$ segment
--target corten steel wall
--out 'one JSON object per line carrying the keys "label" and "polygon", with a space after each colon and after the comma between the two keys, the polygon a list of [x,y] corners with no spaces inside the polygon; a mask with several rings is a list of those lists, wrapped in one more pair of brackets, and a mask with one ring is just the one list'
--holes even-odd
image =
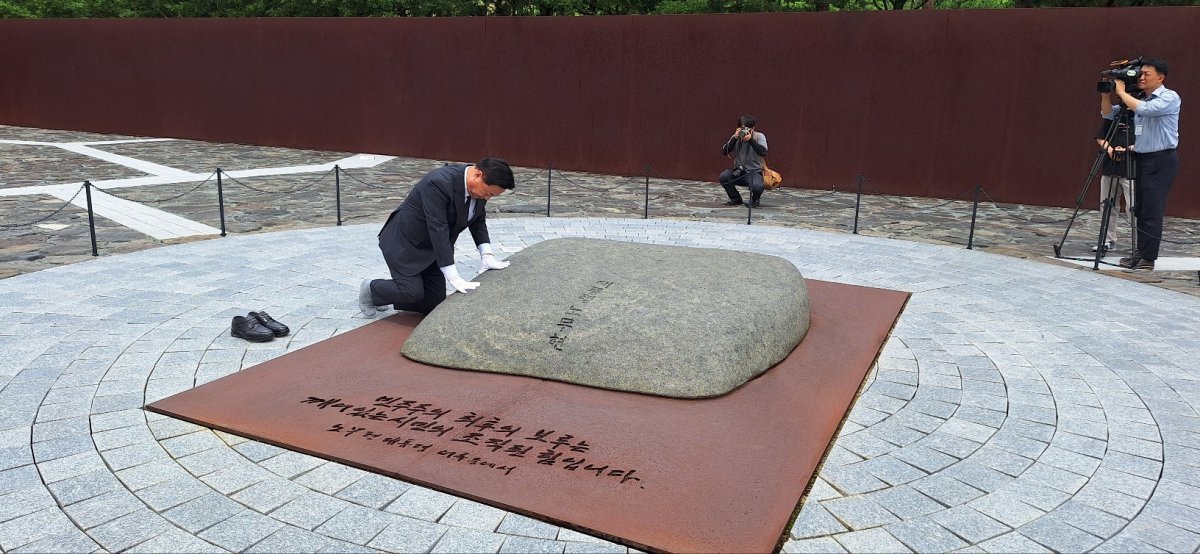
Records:
{"label": "corten steel wall", "polygon": [[[639,176],[646,165],[669,177],[712,180],[727,163],[718,153],[740,113],[753,113],[770,140],[772,165],[784,173],[788,186],[847,189],[860,171],[882,192],[965,199],[976,182],[996,201],[1073,206],[1095,157],[1091,137],[1099,123],[1095,76],[1112,58],[1156,54],[1173,62],[1168,84],[1187,100],[1200,98],[1200,8],[1177,8],[868,12],[639,17],[513,18],[167,20],[0,20],[0,124],[466,160],[494,154],[519,164]],[[1170,199],[1170,214],[1200,217],[1200,189],[1189,145],[1200,143],[1200,123],[1192,125],[1186,111],[1182,126],[1182,169]],[[1094,185],[1084,206],[1096,205]]]}

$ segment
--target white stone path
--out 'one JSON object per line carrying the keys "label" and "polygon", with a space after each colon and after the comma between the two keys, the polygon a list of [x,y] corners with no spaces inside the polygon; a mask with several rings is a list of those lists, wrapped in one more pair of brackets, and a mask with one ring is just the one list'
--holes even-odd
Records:
{"label": "white stone path", "polygon": [[[93,213],[160,240],[192,236],[221,234],[219,229],[135,202],[122,199],[102,191],[113,189],[186,183],[201,183],[213,177],[213,173],[195,173],[104,151],[92,146],[97,145],[168,141],[173,139],[128,139],[105,141],[71,142],[52,142],[0,139],[0,143],[54,147],[131,168],[149,175],[148,176],[93,181],[92,196]],[[223,172],[233,178],[240,178],[329,172],[337,165],[344,169],[372,168],[395,157],[361,154],[322,164],[238,170]],[[86,194],[80,191],[83,182],[0,189],[0,196],[47,194],[87,210]]]}

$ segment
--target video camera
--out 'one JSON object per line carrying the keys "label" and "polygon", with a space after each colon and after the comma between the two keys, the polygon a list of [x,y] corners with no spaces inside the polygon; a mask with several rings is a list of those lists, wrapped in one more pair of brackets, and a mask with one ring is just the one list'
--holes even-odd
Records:
{"label": "video camera", "polygon": [[1110,69],[1099,72],[1101,80],[1097,83],[1097,91],[1103,93],[1113,92],[1114,88],[1113,81],[1120,79],[1126,86],[1126,91],[1135,98],[1139,98],[1144,94],[1138,87],[1143,61],[1143,57],[1138,57],[1132,60],[1117,60],[1110,62]]}

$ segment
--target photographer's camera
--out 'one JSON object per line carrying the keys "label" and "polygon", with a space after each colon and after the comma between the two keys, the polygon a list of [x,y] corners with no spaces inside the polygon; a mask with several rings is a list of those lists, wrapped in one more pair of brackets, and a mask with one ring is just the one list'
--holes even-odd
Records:
{"label": "photographer's camera", "polygon": [[739,140],[743,139],[747,136],[752,132],[750,128],[746,127],[742,127],[738,129],[736,136]]}

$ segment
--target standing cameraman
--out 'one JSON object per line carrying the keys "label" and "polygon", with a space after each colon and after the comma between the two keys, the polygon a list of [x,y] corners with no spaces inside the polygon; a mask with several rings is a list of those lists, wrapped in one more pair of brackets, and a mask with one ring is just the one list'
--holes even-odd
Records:
{"label": "standing cameraman", "polygon": [[[1155,58],[1143,59],[1137,87],[1146,94],[1144,100],[1138,100],[1127,92],[1125,82],[1119,78],[1114,81],[1114,90],[1123,104],[1134,113],[1135,140],[1132,149],[1135,162],[1135,197],[1134,212],[1137,230],[1137,244],[1130,256],[1119,261],[1121,267],[1137,270],[1152,270],[1159,253],[1166,199],[1178,171],[1176,148],[1178,144],[1178,127],[1181,99],[1175,91],[1166,88],[1163,83],[1168,72],[1167,61]],[[1113,105],[1103,115],[1107,119],[1114,117],[1117,106]]]}
{"label": "standing cameraman", "polygon": [[762,159],[767,153],[767,141],[765,135],[755,131],[756,120],[752,116],[744,115],[738,119],[738,126],[734,133],[722,148],[722,154],[732,158],[735,166],[722,172],[718,178],[730,200],[724,204],[730,206],[742,205],[744,200],[735,186],[749,186],[751,194],[751,205],[757,208],[764,189],[762,173]]}

